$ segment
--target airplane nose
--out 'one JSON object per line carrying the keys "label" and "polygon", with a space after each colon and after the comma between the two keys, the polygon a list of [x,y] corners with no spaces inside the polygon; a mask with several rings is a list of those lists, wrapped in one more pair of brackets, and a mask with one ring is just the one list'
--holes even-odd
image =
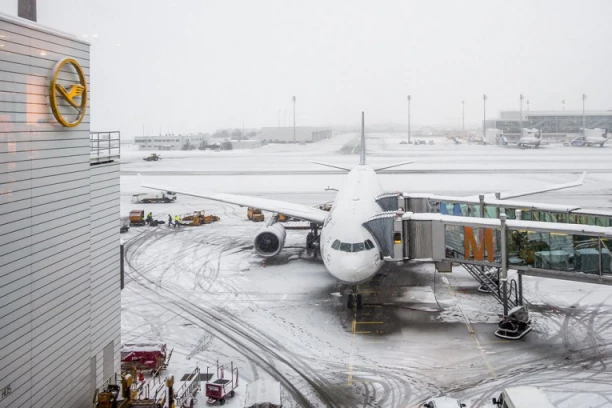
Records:
{"label": "airplane nose", "polygon": [[377,269],[375,263],[366,256],[362,255],[352,254],[348,256],[343,256],[336,260],[338,262],[331,262],[327,269],[339,280],[348,284],[357,284],[367,280],[373,276]]}

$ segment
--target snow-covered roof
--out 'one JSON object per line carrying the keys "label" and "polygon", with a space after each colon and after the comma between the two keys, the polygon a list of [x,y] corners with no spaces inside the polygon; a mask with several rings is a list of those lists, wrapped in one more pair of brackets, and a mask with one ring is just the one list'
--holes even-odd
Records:
{"label": "snow-covered roof", "polygon": [[504,391],[507,398],[511,401],[513,406],[518,407],[527,407],[550,408],[555,408],[541,389],[529,386],[519,386],[517,387],[506,388]]}
{"label": "snow-covered roof", "polygon": [[[527,230],[549,232],[555,232],[579,235],[584,235],[604,237],[612,237],[612,228],[579,224],[559,223],[519,220],[507,220],[506,224],[508,228],[516,230]],[[408,212],[403,215],[402,220],[427,221],[442,222],[446,224],[464,226],[469,226],[491,228],[501,228],[501,220],[493,218],[486,218],[455,216],[447,215],[436,213],[414,213]]]}
{"label": "snow-covered roof", "polygon": [[258,408],[262,407],[271,408],[281,407],[281,394],[280,383],[275,381],[257,380],[247,385],[245,401],[244,407],[249,408]]}

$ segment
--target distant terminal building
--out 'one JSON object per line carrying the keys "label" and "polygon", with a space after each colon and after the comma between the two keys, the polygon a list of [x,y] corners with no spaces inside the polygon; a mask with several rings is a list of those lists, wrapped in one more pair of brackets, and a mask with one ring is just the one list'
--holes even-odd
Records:
{"label": "distant terminal building", "polygon": [[256,148],[261,147],[262,144],[260,140],[254,140],[248,139],[250,140],[229,140],[229,141],[232,145],[232,149],[252,149]]}
{"label": "distant terminal building", "polygon": [[[288,127],[266,127],[262,128],[260,133],[256,137],[258,140],[267,142],[278,143],[290,143],[294,142],[294,128],[290,126]],[[332,137],[332,131],[328,129],[315,127],[295,127],[295,141],[308,143],[315,142]]]}
{"label": "distant terminal building", "polygon": [[[501,111],[498,119],[487,120],[485,124],[486,128],[497,129],[503,132],[504,136],[511,138],[518,138],[520,133],[520,127],[538,129],[542,134],[542,138],[545,139],[562,141],[574,135],[582,132],[583,124],[583,116],[582,111],[523,111],[523,119],[521,124],[520,117],[520,111]],[[584,115],[584,123],[586,128],[602,128],[612,132],[612,111],[586,111]]]}
{"label": "distant terminal building", "polygon": [[134,139],[134,143],[138,145],[139,150],[180,150],[184,145],[188,143],[191,145],[199,146],[204,141],[210,141],[210,136],[202,134],[196,135],[171,135],[149,136],[136,136]]}

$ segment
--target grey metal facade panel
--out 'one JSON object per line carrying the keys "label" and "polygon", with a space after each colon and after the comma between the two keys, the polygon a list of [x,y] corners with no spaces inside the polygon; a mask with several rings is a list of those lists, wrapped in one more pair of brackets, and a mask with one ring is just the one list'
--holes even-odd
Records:
{"label": "grey metal facade panel", "polygon": [[82,210],[77,212],[73,212],[67,215],[54,217],[53,219],[45,222],[32,225],[32,234],[36,234],[58,227],[69,224],[71,223],[73,219],[79,219],[89,214],[89,210]]}
{"label": "grey metal facade panel", "polygon": [[[86,178],[85,180],[80,180],[76,182],[66,183],[60,183],[50,186],[41,188],[42,191],[38,191],[39,194],[31,199],[32,207],[40,206],[60,200],[64,200],[70,198],[77,197],[83,193],[79,189],[82,182],[87,182]],[[74,185],[74,188],[71,188],[67,185]],[[58,191],[52,191],[54,190],[60,190]]]}
{"label": "grey metal facade panel", "polygon": [[[96,211],[95,208],[97,206],[108,207],[109,204],[113,206],[113,202],[119,201],[120,196],[120,192],[118,191],[118,187],[115,187],[115,191],[104,194],[100,196],[92,197],[91,200],[92,208],[92,212]],[[120,216],[117,214],[118,218]]]}
{"label": "grey metal facade panel", "polygon": [[7,254],[0,257],[0,277],[6,274],[10,271],[14,269],[19,269],[28,265],[31,263],[29,259],[27,259],[31,254],[31,248],[27,247],[29,248],[24,248],[17,251],[11,252]]}
{"label": "grey metal facade panel", "polygon": [[0,14],[0,26],[6,35],[10,33],[23,35],[29,38],[44,40],[59,45],[69,48],[73,48],[84,51],[89,51],[89,43],[71,34],[65,33],[60,31],[22,20],[16,21],[14,17],[12,17]]}
{"label": "grey metal facade panel", "polygon": [[90,230],[86,227],[79,230],[75,230],[70,234],[65,234],[54,238],[54,245],[50,247],[46,244],[36,244],[32,245],[32,253],[31,255],[33,266],[42,263],[47,264],[52,260],[54,256],[61,256],[61,252],[77,246],[80,244],[87,244],[87,250],[89,250],[89,241],[87,236]]}
{"label": "grey metal facade panel", "polygon": [[[92,234],[91,242],[92,250],[92,257],[96,257],[99,255],[98,251],[99,247],[100,249],[105,245],[101,245],[102,242],[112,243],[113,245],[119,243],[120,239],[118,238],[116,233],[119,228],[119,220],[115,221],[108,221],[99,228],[95,229],[91,228]],[[97,251],[94,253],[93,251]]]}
{"label": "grey metal facade panel", "polygon": [[[16,35],[10,35],[0,56],[0,113],[0,181],[0,243],[3,251],[14,250],[0,255],[0,323],[9,331],[0,342],[0,367],[11,367],[10,371],[0,370],[0,383],[9,382],[13,387],[13,394],[1,401],[0,406],[83,406],[91,401],[89,387],[90,357],[101,358],[102,347],[114,339],[113,367],[118,369],[120,338],[120,297],[118,269],[118,213],[119,164],[91,170],[89,152],[89,112],[76,129],[67,129],[56,123],[48,107],[47,89],[50,70],[62,56],[76,56],[88,75],[89,59],[88,45],[30,24],[11,21],[0,15],[0,30],[5,35],[8,26]],[[98,217],[96,233],[92,248],[92,217]],[[95,372],[96,385],[101,385],[102,379]],[[92,260],[101,262],[93,271]],[[100,308],[92,311],[92,300]],[[73,73],[59,73],[62,77]]]}
{"label": "grey metal facade panel", "polygon": [[[11,36],[7,39],[6,37],[2,39],[4,44],[2,56],[0,56],[0,61],[16,63],[29,67],[50,69],[54,66],[56,62],[66,57],[70,57],[77,60],[83,69],[87,77],[89,77],[89,70],[88,53],[77,50],[72,50],[66,51],[66,49],[52,43],[37,41],[38,49],[34,50],[27,44],[25,44],[26,38],[17,34]],[[33,41],[31,45],[36,45]]]}
{"label": "grey metal facade panel", "polygon": [[62,157],[47,159],[40,159],[32,161],[32,169],[39,169],[57,166],[82,164],[85,163],[89,164],[90,160],[88,154],[87,157],[83,156],[70,156]]}
{"label": "grey metal facade panel", "polygon": [[62,201],[51,202],[34,207],[32,207],[31,212],[31,216],[34,217],[40,215],[48,215],[54,211],[62,209],[71,208],[72,206],[76,206],[80,204],[84,204],[89,205],[89,191],[82,188],[80,192],[81,194],[67,199]]}
{"label": "grey metal facade panel", "polygon": [[5,213],[3,206],[6,204],[24,200],[31,198],[31,190],[27,189],[19,191],[15,191],[7,187],[7,185],[0,183],[0,214]]}

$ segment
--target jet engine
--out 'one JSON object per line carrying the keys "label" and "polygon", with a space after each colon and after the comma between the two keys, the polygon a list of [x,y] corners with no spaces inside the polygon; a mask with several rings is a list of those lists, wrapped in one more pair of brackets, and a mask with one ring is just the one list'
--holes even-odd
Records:
{"label": "jet engine", "polygon": [[284,246],[286,235],[286,229],[281,225],[277,223],[263,228],[255,235],[254,243],[255,251],[260,255],[266,257],[272,257],[280,253]]}

